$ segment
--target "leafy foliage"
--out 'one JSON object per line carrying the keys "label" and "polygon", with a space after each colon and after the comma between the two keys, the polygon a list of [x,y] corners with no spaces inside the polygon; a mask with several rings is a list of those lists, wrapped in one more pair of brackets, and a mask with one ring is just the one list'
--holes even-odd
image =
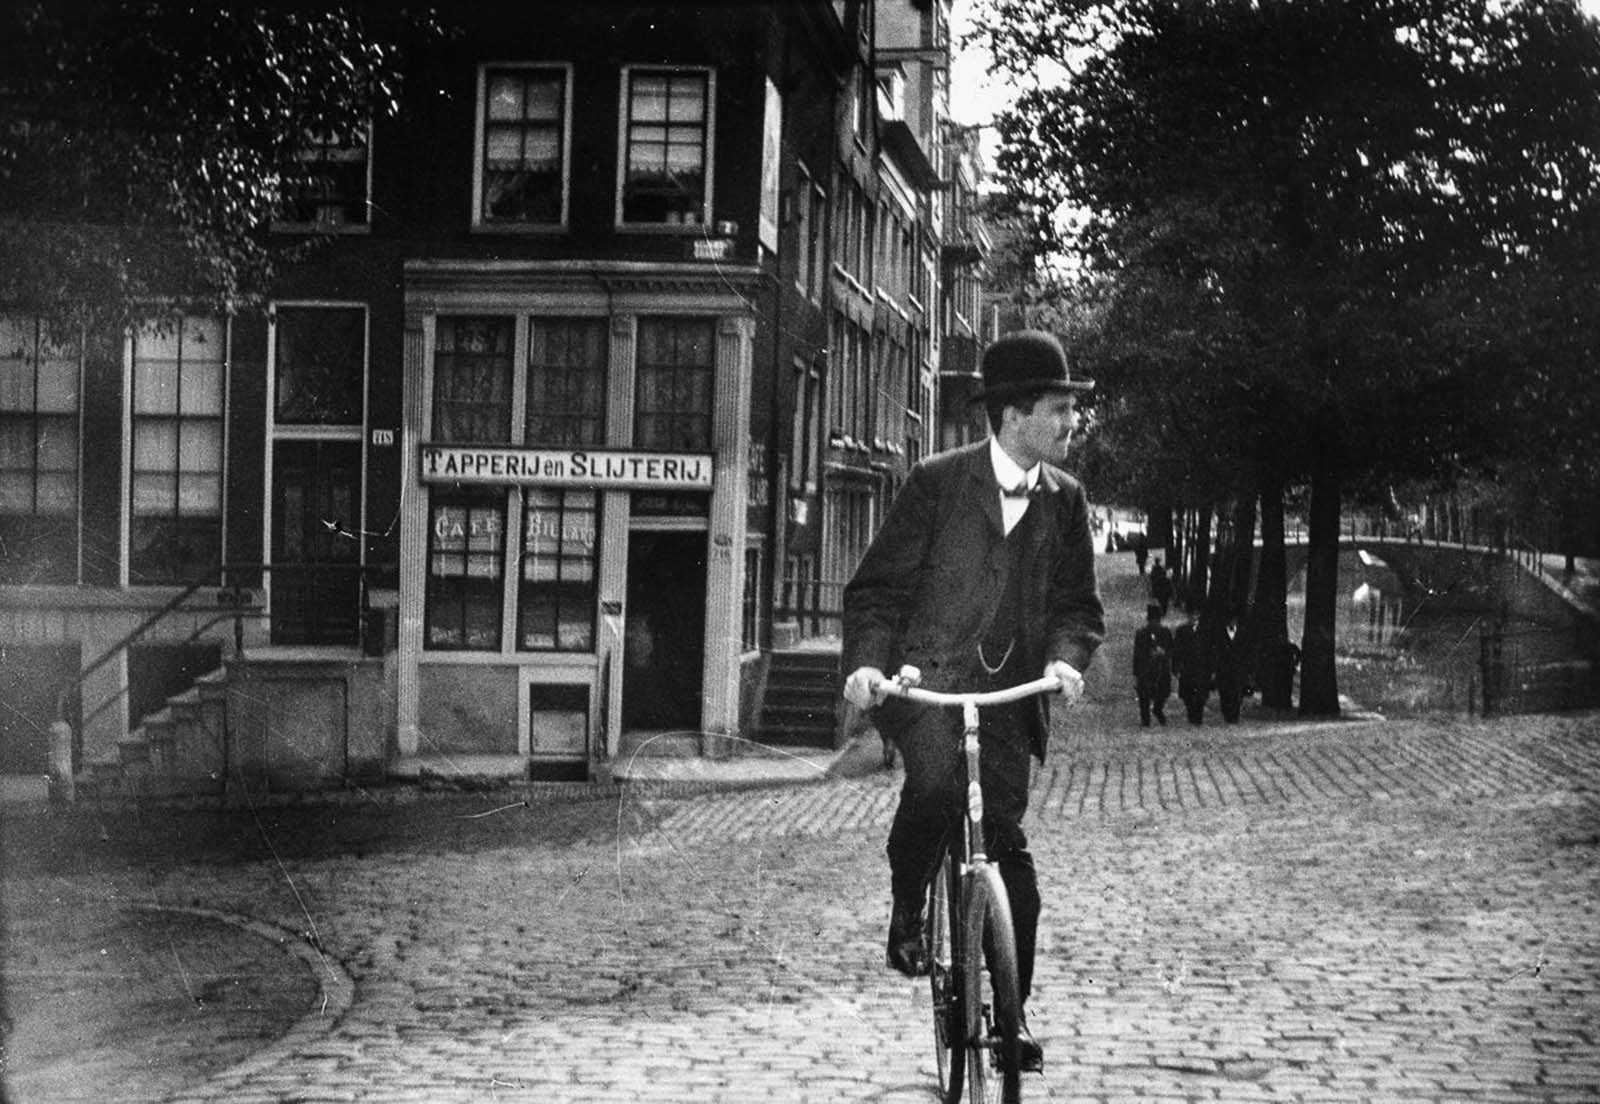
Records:
{"label": "leafy foliage", "polygon": [[302,168],[299,152],[310,135],[362,141],[371,121],[398,111],[402,51],[437,30],[431,18],[373,0],[365,4],[166,3],[161,0],[19,0],[0,11],[0,294],[11,305],[63,322],[87,312],[113,322],[148,313],[151,307],[237,306],[259,297],[278,259],[261,234],[280,210]]}
{"label": "leafy foliage", "polygon": [[[1108,393],[1102,426],[1121,443],[1138,443],[1177,501],[1216,502],[1243,491],[1269,468],[1274,482],[1309,483],[1326,499],[1312,533],[1336,540],[1340,490],[1372,494],[1398,480],[1440,482],[1537,464],[1569,481],[1593,466],[1593,426],[1600,420],[1595,311],[1600,214],[1600,33],[1571,0],[1127,0],[986,0],[978,34],[999,66],[1023,84],[1014,109],[999,119],[1004,207],[1041,256],[1066,258],[1035,272],[1069,272],[1062,297],[1095,302],[1098,327],[1078,344]],[[1312,655],[1309,593],[1306,673],[1332,676],[1331,655]],[[1331,589],[1316,604],[1332,618]]]}

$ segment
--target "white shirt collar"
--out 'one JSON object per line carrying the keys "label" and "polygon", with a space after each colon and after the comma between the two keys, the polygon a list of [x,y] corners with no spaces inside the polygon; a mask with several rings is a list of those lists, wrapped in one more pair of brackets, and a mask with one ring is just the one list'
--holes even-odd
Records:
{"label": "white shirt collar", "polygon": [[1042,465],[1037,463],[1025,471],[1002,448],[995,437],[991,436],[989,440],[989,452],[994,473],[1001,488],[1009,488],[1017,486],[1021,482],[1025,481],[1031,490],[1038,482]]}

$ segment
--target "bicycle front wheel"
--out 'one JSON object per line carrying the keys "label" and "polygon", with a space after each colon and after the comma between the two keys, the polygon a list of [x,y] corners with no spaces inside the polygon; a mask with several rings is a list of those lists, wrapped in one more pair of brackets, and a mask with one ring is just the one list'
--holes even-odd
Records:
{"label": "bicycle front wheel", "polygon": [[1020,1100],[1019,1044],[1020,1002],[1014,929],[1009,900],[997,869],[991,865],[979,865],[968,877],[959,944],[965,949],[963,968],[964,1059],[967,1099],[975,1104],[1017,1104]]}
{"label": "bicycle front wheel", "polygon": [[946,1104],[958,1104],[962,1096],[964,1060],[966,1056],[964,1018],[961,1008],[960,989],[963,978],[963,964],[958,957],[959,929],[953,918],[961,915],[960,900],[959,857],[948,851],[939,864],[929,891],[928,906],[925,911],[927,943],[930,953],[931,1007],[941,1100]]}

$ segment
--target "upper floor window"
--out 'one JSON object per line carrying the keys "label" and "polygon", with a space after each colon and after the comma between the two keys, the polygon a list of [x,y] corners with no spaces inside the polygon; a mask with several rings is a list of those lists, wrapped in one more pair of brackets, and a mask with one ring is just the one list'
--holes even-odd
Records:
{"label": "upper floor window", "polygon": [[526,426],[526,443],[540,445],[591,446],[604,444],[608,345],[606,320],[597,318],[578,319],[534,318],[530,325]]}
{"label": "upper floor window", "polygon": [[698,225],[707,222],[709,207],[713,79],[709,70],[631,68],[624,72],[623,176],[619,199],[619,221],[625,224]]}
{"label": "upper floor window", "polygon": [[314,135],[309,137],[299,156],[301,171],[291,184],[283,212],[283,222],[295,226],[326,228],[364,228],[368,225],[370,200],[369,141],[342,141],[327,135]]}
{"label": "upper floor window", "polygon": [[635,446],[648,449],[693,450],[710,449],[713,411],[714,323],[707,319],[641,318],[638,329],[635,411]]}
{"label": "upper floor window", "polygon": [[474,221],[480,224],[557,226],[565,224],[567,216],[568,135],[570,128],[570,70],[564,66],[524,66],[516,67],[487,67],[480,71],[479,185],[474,204]]}
{"label": "upper floor window", "polygon": [[437,321],[432,436],[435,441],[486,444],[511,442],[511,425],[514,322],[511,318],[440,317]]}
{"label": "upper floor window", "polygon": [[193,582],[207,569],[220,566],[223,552],[224,400],[226,385],[226,325],[220,317],[188,318],[139,330],[132,339],[131,419],[132,433],[129,571],[132,582]]}
{"label": "upper floor window", "polygon": [[76,581],[80,445],[81,361],[77,343],[54,341],[42,322],[28,317],[0,316],[0,583],[70,583]]}

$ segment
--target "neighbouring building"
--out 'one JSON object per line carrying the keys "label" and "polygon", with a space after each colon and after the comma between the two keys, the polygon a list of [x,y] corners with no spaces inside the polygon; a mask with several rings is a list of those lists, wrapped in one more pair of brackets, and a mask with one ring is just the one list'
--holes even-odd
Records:
{"label": "neighbouring building", "polygon": [[79,769],[131,764],[174,789],[306,788],[426,772],[570,779],[609,777],[619,759],[647,746],[715,756],[739,736],[760,738],[773,649],[828,632],[829,585],[848,575],[909,463],[942,445],[939,386],[952,337],[975,338],[968,290],[982,251],[950,252],[947,230],[981,244],[960,191],[973,183],[945,120],[946,0],[809,0],[686,4],[460,6],[456,32],[412,62],[400,116],[375,125],[364,147],[310,149],[320,183],[273,233],[327,239],[275,287],[269,310],[63,345],[49,343],[30,319],[5,315],[0,340],[0,686],[0,773],[46,773],[49,721],[67,719]]}

